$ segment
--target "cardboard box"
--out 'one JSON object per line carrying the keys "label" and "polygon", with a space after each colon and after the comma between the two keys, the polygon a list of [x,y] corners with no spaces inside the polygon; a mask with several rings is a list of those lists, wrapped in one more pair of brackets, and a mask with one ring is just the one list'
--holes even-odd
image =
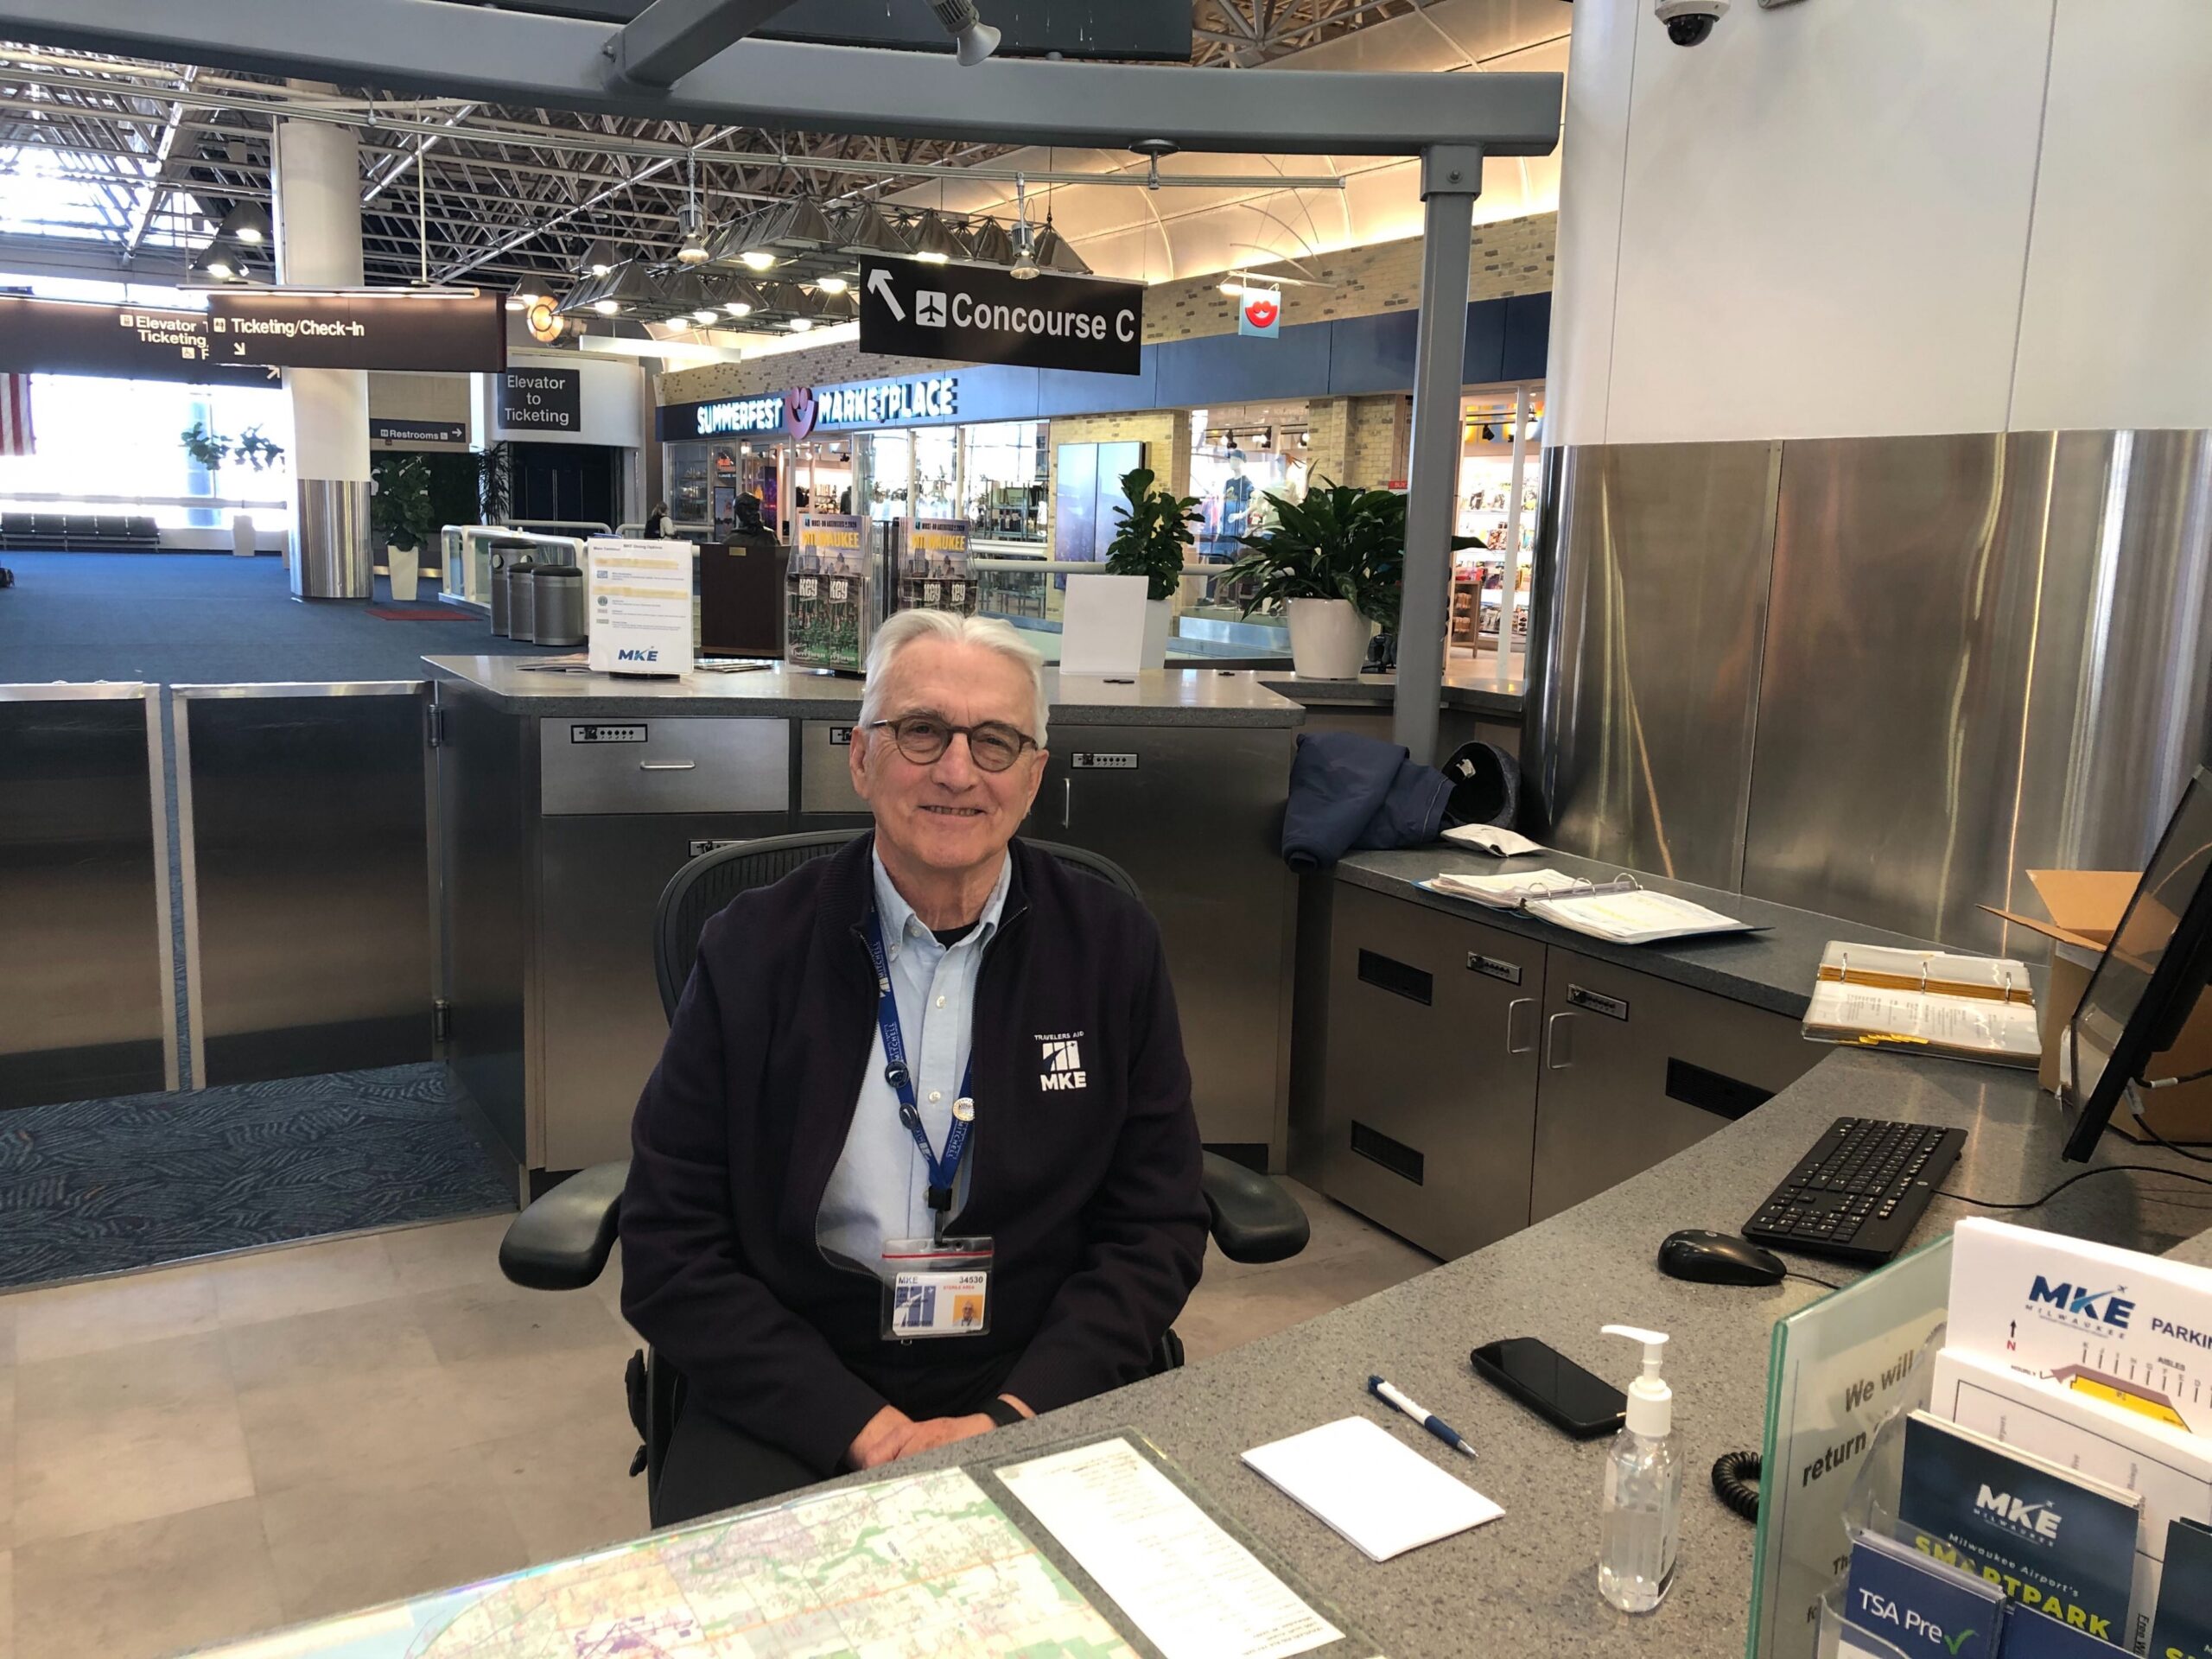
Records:
{"label": "cardboard box", "polygon": [[[2049,1093],[2058,1091],[2061,1040],[2142,877],[2139,871],[2028,870],[2028,877],[2050,915],[2041,920],[1994,906],[1983,906],[1994,914],[2051,940],[2048,982],[2042,996],[2040,1084]],[[2212,1077],[2165,1090],[2144,1092],[2148,1125],[2165,1140],[2178,1144],[2212,1144]],[[2145,1067],[2147,1077],[2179,1076],[2212,1068],[2212,998],[2202,998],[2178,1041]],[[2113,1123],[2123,1135],[2148,1142],[2133,1114],[2124,1104],[2113,1113]]]}

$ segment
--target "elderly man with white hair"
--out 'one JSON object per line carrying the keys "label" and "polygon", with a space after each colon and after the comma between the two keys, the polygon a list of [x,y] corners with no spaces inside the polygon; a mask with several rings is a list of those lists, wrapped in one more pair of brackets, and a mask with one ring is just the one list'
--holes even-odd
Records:
{"label": "elderly man with white hair", "polygon": [[634,1117],[632,1160],[620,1212],[626,1318],[690,1383],[659,1486],[664,1521],[755,1501],[849,1468],[871,1468],[1141,1379],[1199,1275],[1206,1230],[1199,1140],[1173,996],[1156,927],[1138,902],[1014,838],[1043,777],[1047,713],[1039,657],[1003,622],[910,611],[877,633],[849,764],[875,830],[734,901],[705,926],[695,969]]}

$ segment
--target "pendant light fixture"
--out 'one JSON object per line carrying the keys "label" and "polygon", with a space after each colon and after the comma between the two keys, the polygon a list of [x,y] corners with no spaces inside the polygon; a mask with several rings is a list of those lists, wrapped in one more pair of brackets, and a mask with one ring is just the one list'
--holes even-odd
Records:
{"label": "pendant light fixture", "polygon": [[931,0],[932,9],[948,35],[955,40],[957,60],[963,67],[975,67],[987,60],[997,48],[1002,35],[998,29],[982,22],[975,0]]}
{"label": "pendant light fixture", "polygon": [[704,232],[703,219],[697,200],[696,173],[696,156],[687,156],[687,200],[678,212],[679,242],[676,255],[678,262],[689,267],[704,264],[709,257]]}
{"label": "pendant light fixture", "polygon": [[986,218],[969,227],[967,237],[967,256],[976,263],[1002,267],[1011,264],[1014,257],[1014,245],[1004,226],[994,219]]}
{"label": "pendant light fixture", "polygon": [[1017,220],[1013,237],[1014,257],[1009,273],[1014,279],[1025,281],[1035,278],[1039,273],[1034,250],[1034,236],[1027,215],[1026,180],[1017,174]]}
{"label": "pendant light fixture", "polygon": [[579,274],[593,277],[604,277],[609,275],[618,262],[611,243],[606,238],[594,238],[588,245],[576,269]]}
{"label": "pendant light fixture", "polygon": [[257,202],[240,201],[233,205],[222,219],[217,233],[219,238],[230,238],[249,246],[257,247],[266,245],[274,236],[268,212]]}

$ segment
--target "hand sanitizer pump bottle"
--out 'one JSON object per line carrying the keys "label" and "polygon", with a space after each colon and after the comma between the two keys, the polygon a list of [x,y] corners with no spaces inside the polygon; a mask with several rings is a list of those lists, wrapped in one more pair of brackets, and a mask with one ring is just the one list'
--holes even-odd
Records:
{"label": "hand sanitizer pump bottle", "polygon": [[1649,1612],[1658,1606],[1670,1588],[1676,1566],[1681,1501],[1681,1466],[1671,1433],[1672,1391],[1660,1373],[1668,1335],[1625,1325],[1608,1325],[1603,1331],[1643,1344],[1643,1371],[1629,1389],[1624,1427],[1609,1448],[1604,1484],[1599,1578],[1599,1592],[1610,1605],[1630,1613]]}

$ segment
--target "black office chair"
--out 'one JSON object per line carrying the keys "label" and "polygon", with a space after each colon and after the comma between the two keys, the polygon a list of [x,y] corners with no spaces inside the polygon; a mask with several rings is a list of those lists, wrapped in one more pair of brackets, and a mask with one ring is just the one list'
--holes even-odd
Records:
{"label": "black office chair", "polygon": [[[863,831],[837,830],[768,837],[715,849],[691,860],[669,881],[658,903],[653,937],[656,974],[664,1014],[671,1019],[692,969],[703,925],[740,893],[771,884],[810,861],[834,853]],[[537,1289],[570,1290],[588,1287],[602,1271],[619,1235],[620,1207],[629,1165],[625,1159],[582,1169],[531,1203],[506,1229],[499,1253],[502,1271],[514,1283]],[[1281,1262],[1299,1255],[1309,1240],[1309,1221],[1294,1198],[1270,1178],[1207,1151],[1203,1156],[1202,1185],[1213,1243],[1227,1259],[1249,1265]],[[677,1368],[645,1350],[632,1356],[626,1374],[631,1414],[643,1440],[630,1472],[646,1476],[649,1518],[662,1525],[658,1499],[664,1461],[686,1392]],[[1134,880],[1116,862],[1084,849],[1033,841],[1031,847],[1141,899]],[[1183,1345],[1172,1330],[1164,1334],[1154,1374],[1181,1365]]]}

